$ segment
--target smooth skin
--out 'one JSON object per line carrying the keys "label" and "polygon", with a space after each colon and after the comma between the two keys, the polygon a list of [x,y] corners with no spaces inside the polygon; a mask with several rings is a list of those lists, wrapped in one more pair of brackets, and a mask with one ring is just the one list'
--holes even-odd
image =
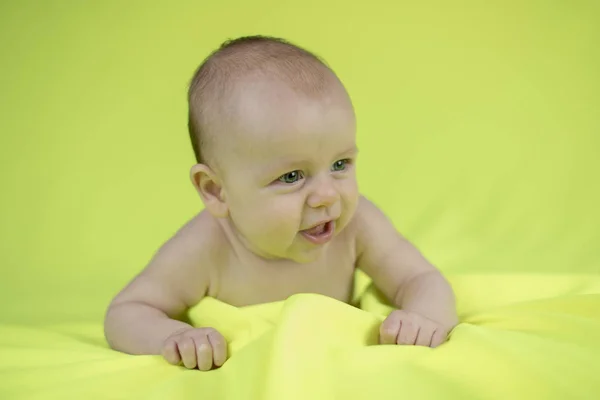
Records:
{"label": "smooth skin", "polygon": [[203,371],[207,371],[215,367],[221,367],[227,358],[227,343],[221,334],[213,328],[192,328],[177,332],[167,338],[162,349],[162,356],[170,363],[176,365],[183,364],[186,368],[191,369],[197,368]]}
{"label": "smooth skin", "polygon": [[[147,267],[115,297],[108,309],[105,324],[106,338],[112,348],[126,353],[162,355],[169,363],[205,371],[223,365],[228,357],[226,339],[212,327],[193,327],[182,321],[184,313],[207,295],[236,307],[282,300],[296,293],[318,293],[345,302],[352,298],[353,278],[357,268],[365,271],[390,302],[398,308],[381,325],[380,343],[436,347],[446,340],[450,331],[458,322],[452,289],[441,273],[423,257],[417,249],[398,233],[390,220],[370,201],[360,194],[356,178],[357,158],[354,110],[342,85],[332,77],[331,90],[317,97],[298,94],[285,85],[253,78],[233,99],[229,109],[232,115],[214,149],[217,162],[212,165],[196,164],[191,169],[191,179],[205,206],[204,210],[187,223],[160,248]],[[333,221],[334,235],[326,244],[315,244],[306,239],[304,231],[325,221]]]}

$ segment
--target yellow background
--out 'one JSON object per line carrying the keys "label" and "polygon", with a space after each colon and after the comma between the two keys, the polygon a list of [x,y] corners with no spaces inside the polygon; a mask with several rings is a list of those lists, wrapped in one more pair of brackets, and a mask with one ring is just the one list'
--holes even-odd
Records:
{"label": "yellow background", "polygon": [[181,1],[172,3],[145,1],[26,1],[0,2],[0,320],[33,323],[79,319],[99,321],[110,298],[148,261],[154,251],[202,206],[187,178],[193,158],[186,131],[186,89],[189,78],[206,54],[226,39],[253,33],[282,36],[322,55],[338,73],[353,97],[359,120],[359,178],[362,190],[390,215],[400,230],[412,240],[446,273],[599,273],[600,267],[600,3],[593,1],[367,1]]}

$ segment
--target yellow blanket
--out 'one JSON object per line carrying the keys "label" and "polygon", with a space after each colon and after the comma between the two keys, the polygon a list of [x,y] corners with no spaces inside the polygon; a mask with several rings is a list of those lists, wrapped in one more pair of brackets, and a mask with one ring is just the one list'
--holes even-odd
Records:
{"label": "yellow blanket", "polygon": [[346,400],[415,398],[420,399],[597,399],[600,393],[600,278],[592,276],[542,275],[468,275],[450,278],[458,294],[461,323],[452,333],[449,341],[437,349],[377,345],[378,326],[390,309],[362,275],[357,281],[358,308],[318,295],[302,293],[282,302],[236,308],[208,297],[189,312],[194,324],[218,328],[229,341],[231,357],[220,370],[204,372],[169,365],[158,356],[129,356],[108,349],[103,339],[101,324],[74,324],[37,327],[7,326],[0,327],[0,399],[70,399],[78,398],[143,399],[200,398],[219,400],[342,399]]}
{"label": "yellow blanket", "polygon": [[[172,2],[20,0],[0,2],[0,399],[207,399],[211,400],[364,399],[600,399],[600,184],[600,45],[600,1],[487,0],[483,2],[306,0],[289,4],[276,0],[190,1]],[[199,61],[225,39],[253,33],[280,35],[323,55],[345,83],[357,108],[360,157],[358,172],[361,191],[374,200],[408,238],[450,278],[458,297],[461,322],[447,343],[437,349],[375,345],[378,324],[389,310],[362,279],[359,285],[360,310],[316,295],[300,295],[280,303],[237,309],[207,298],[190,313],[195,323],[214,325],[229,338],[232,357],[220,370],[204,373],[171,366],[158,357],[133,357],[109,350],[103,338],[102,315],[112,297],[145,265],[150,254],[199,209],[200,201],[187,179],[193,156],[187,137],[186,86]]]}

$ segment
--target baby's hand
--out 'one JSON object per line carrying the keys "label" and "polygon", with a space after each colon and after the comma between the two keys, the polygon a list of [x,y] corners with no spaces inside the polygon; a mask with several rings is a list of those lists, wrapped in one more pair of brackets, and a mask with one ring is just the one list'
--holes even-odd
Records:
{"label": "baby's hand", "polygon": [[162,355],[168,362],[174,365],[178,365],[182,362],[185,367],[191,369],[197,368],[203,371],[207,371],[215,367],[220,367],[226,361],[227,355],[227,343],[221,334],[213,328],[191,328],[186,330],[177,332],[166,339],[163,346]]}
{"label": "baby's hand", "polygon": [[449,330],[441,325],[418,314],[401,310],[395,310],[384,320],[380,327],[380,344],[414,345],[432,347],[437,347],[446,340]]}

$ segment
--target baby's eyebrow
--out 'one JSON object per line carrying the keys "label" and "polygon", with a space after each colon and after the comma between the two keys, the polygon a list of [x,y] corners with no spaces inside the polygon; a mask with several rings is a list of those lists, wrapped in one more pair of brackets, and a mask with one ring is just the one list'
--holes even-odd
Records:
{"label": "baby's eyebrow", "polygon": [[340,158],[349,157],[355,157],[358,153],[358,147],[355,146],[351,148],[338,154],[336,158],[338,161]]}
{"label": "baby's eyebrow", "polygon": [[[307,160],[303,159],[291,160],[289,158],[283,159],[271,160],[264,163],[261,168],[265,173],[273,171],[291,171],[305,167]],[[333,162],[342,158],[351,156],[355,156],[358,152],[358,148],[354,146],[349,149],[338,154],[332,161]]]}
{"label": "baby's eyebrow", "polygon": [[278,159],[280,160],[268,161],[262,165],[262,170],[266,172],[275,171],[291,171],[296,169],[300,169],[305,163],[301,160]]}
{"label": "baby's eyebrow", "polygon": [[358,154],[358,148],[355,146],[353,146],[353,147],[343,152],[338,154],[338,159],[339,157],[348,156],[354,156]]}

